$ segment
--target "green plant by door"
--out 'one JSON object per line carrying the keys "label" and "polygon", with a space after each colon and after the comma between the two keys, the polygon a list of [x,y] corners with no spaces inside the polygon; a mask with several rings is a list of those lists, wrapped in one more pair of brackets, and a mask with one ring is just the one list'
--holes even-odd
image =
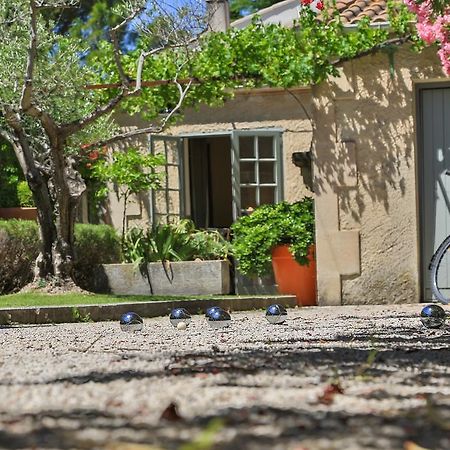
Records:
{"label": "green plant by door", "polygon": [[118,199],[123,201],[122,226],[122,238],[127,231],[126,216],[128,202],[131,195],[136,194],[160,187],[161,179],[163,174],[155,172],[155,168],[164,165],[165,159],[163,155],[157,154],[144,154],[134,148],[129,148],[125,152],[115,151],[109,159],[100,159],[92,166],[92,177],[103,183],[96,193],[97,197],[105,199],[108,194],[109,189],[106,183],[113,183]]}
{"label": "green plant by door", "polygon": [[293,203],[283,202],[276,204],[266,204],[257,208],[249,215],[240,217],[232,226],[232,244],[233,254],[239,264],[239,271],[246,275],[262,276],[271,272],[271,249],[277,245],[286,244],[290,245],[290,251],[298,262],[303,265],[308,264],[308,252],[315,239],[315,229],[313,200],[306,196],[303,200]]}

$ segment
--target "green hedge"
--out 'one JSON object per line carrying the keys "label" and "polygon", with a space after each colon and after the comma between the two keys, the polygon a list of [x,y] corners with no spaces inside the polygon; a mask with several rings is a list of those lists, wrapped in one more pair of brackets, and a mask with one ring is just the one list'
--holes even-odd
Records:
{"label": "green hedge", "polygon": [[[34,221],[14,220],[0,220],[0,281],[0,294],[5,294],[17,291],[32,280],[34,263],[39,251],[39,237],[38,226]],[[120,238],[112,227],[105,225],[75,224],[75,254],[74,275],[78,284],[85,289],[95,290],[99,264],[121,262]]]}
{"label": "green hedge", "polygon": [[98,282],[98,278],[103,273],[98,269],[101,264],[117,263],[121,262],[121,245],[120,238],[113,227],[106,225],[76,224],[75,229],[75,262],[74,266],[75,274],[75,278],[79,286],[87,290],[97,291]]}
{"label": "green hedge", "polygon": [[5,294],[16,291],[32,280],[33,272],[33,264],[38,254],[38,228],[36,223],[32,221],[14,220],[0,220],[0,294]]}

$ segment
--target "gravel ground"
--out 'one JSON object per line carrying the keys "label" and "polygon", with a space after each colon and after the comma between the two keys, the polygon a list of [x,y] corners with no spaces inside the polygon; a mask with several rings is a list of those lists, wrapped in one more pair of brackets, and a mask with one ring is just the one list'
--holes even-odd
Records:
{"label": "gravel ground", "polygon": [[0,331],[0,448],[21,449],[72,449],[139,450],[162,449],[195,450],[221,449],[282,450],[385,449],[450,449],[450,326],[437,330],[428,330],[421,325],[418,315],[423,305],[356,306],[291,309],[284,325],[269,325],[261,312],[234,313],[230,329],[211,330],[202,316],[195,316],[186,331],[173,329],[167,317],[145,320],[144,331],[133,333],[121,332],[118,322],[87,323],[38,326],[13,326]]}

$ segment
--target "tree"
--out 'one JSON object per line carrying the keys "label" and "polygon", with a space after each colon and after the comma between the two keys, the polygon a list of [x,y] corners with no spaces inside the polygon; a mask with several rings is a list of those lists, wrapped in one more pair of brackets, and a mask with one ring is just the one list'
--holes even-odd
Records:
{"label": "tree", "polygon": [[85,23],[89,21],[89,25],[93,25],[99,28],[104,27],[111,9],[121,1],[119,0],[80,0],[71,8],[65,8],[61,10],[56,10],[54,9],[44,12],[44,16],[50,17],[55,22],[58,32],[63,33],[68,32],[70,28],[76,21],[80,20]]}
{"label": "tree", "polygon": [[[114,9],[121,4],[123,0],[78,0],[74,8],[65,8],[62,10],[43,10],[43,16],[52,19],[55,24],[55,29],[58,33],[65,34],[70,33],[88,41],[91,47],[95,47],[98,41],[102,39],[108,38],[108,29],[120,22],[120,16],[114,13]],[[131,26],[118,30],[118,39],[122,48],[133,47],[137,38],[136,34]]]}
{"label": "tree", "polygon": [[[108,29],[109,39],[99,39],[96,51],[90,52],[84,40],[71,35],[62,35],[55,32],[54,23],[44,19],[41,13],[49,8],[66,8],[74,5],[76,0],[0,0],[0,37],[3,43],[0,54],[0,136],[11,144],[32,192],[37,209],[41,243],[41,250],[36,262],[35,280],[51,278],[56,283],[72,283],[74,224],[77,205],[86,185],[75,165],[81,154],[133,138],[140,134],[156,133],[172,122],[183,106],[196,106],[201,102],[213,105],[221,104],[238,87],[272,86],[285,87],[317,83],[338,72],[336,67],[340,62],[390,46],[399,45],[410,39],[409,19],[399,15],[396,21],[403,34],[392,38],[386,31],[369,27],[368,21],[362,21],[356,33],[346,33],[337,13],[333,19],[319,22],[311,9],[303,8],[298,31],[271,24],[266,26],[256,20],[243,30],[230,30],[226,33],[203,33],[208,25],[202,10],[185,6],[176,7],[167,2],[155,0],[143,2],[129,0],[126,5],[111,11],[122,20]],[[116,127],[112,115],[121,109],[133,113],[139,113],[149,121],[149,127],[123,132]],[[119,47],[118,32],[131,23],[140,35],[136,50],[124,54]],[[79,55],[87,55],[81,63]]]}
{"label": "tree", "polygon": [[428,45],[435,44],[439,45],[438,55],[440,59],[443,71],[447,76],[450,76],[450,8],[448,0],[404,0],[404,2],[416,16],[417,24],[416,26],[419,37]]}
{"label": "tree", "polygon": [[232,19],[237,19],[246,15],[254,13],[262,9],[270,6],[274,4],[279,3],[284,0],[230,0],[230,11]]}
{"label": "tree", "polygon": [[[98,65],[80,64],[80,55],[88,50],[82,39],[55,33],[55,23],[42,16],[43,10],[71,8],[77,4],[74,0],[62,1],[20,0],[12,3],[8,0],[0,0],[0,37],[5,44],[0,51],[2,63],[0,70],[0,136],[11,144],[31,190],[37,208],[42,248],[36,263],[35,275],[36,279],[53,277],[56,283],[70,283],[72,278],[73,255],[73,232],[76,210],[80,197],[85,189],[85,184],[75,166],[80,147],[88,141],[95,148],[95,142],[118,133],[110,116],[122,101],[138,95],[142,91],[141,78],[142,68],[146,60],[171,45],[187,51],[192,38],[190,28],[176,26],[175,11],[165,15],[172,28],[157,37],[160,47],[142,50],[139,57],[138,72],[133,83],[125,73],[117,37],[119,31],[143,14],[158,14],[158,2],[131,2],[113,12],[123,20],[109,30],[110,40],[101,41],[105,60],[96,55]],[[118,81],[118,88],[105,94],[85,89],[87,85],[109,77]],[[160,131],[178,108],[174,107],[169,115],[161,119],[155,114],[156,122],[145,131]],[[185,88],[175,81],[177,95],[182,99],[185,94]],[[170,103],[177,105],[176,95],[169,95]]]}

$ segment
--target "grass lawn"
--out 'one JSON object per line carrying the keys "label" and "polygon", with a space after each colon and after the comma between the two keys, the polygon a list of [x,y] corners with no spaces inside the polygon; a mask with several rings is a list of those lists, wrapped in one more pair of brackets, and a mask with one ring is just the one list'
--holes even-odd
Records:
{"label": "grass lawn", "polygon": [[210,296],[184,296],[155,296],[131,295],[127,296],[123,295],[95,294],[85,294],[71,293],[56,295],[51,295],[40,293],[19,293],[8,295],[0,296],[0,308],[13,307],[40,306],[59,306],[68,305],[72,306],[94,304],[105,304],[131,302],[143,302],[169,300],[197,299],[202,298],[202,299],[213,298]]}

